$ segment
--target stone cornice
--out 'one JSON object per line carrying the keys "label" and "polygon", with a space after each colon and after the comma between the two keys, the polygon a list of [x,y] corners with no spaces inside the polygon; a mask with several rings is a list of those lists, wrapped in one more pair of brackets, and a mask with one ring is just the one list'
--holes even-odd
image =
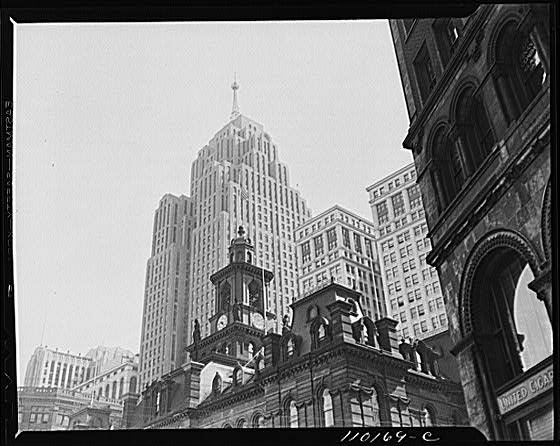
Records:
{"label": "stone cornice", "polygon": [[231,275],[232,271],[243,270],[253,274],[258,277],[262,277],[264,271],[265,284],[269,282],[274,278],[274,274],[270,271],[250,263],[244,262],[234,262],[229,264],[220,270],[213,274],[210,278],[213,284],[218,280]]}
{"label": "stone cornice", "polygon": [[202,415],[217,409],[220,409],[251,398],[260,395],[264,395],[264,387],[258,382],[252,382],[252,383],[238,387],[235,391],[230,391],[227,393],[218,395],[210,400],[205,400],[197,407],[197,411]]}
{"label": "stone cornice", "polygon": [[223,339],[231,339],[231,336],[237,332],[248,335],[260,338],[260,337],[264,336],[264,330],[260,330],[238,321],[234,321],[223,329],[208,336],[197,343],[193,343],[186,347],[184,351],[191,352],[196,348],[203,349],[214,343]]}

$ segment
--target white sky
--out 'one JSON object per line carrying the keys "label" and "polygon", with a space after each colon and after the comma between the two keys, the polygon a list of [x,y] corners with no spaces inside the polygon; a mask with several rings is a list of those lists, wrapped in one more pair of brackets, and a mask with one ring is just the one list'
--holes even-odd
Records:
{"label": "white sky", "polygon": [[231,109],[233,71],[238,72],[240,112],[261,123],[279,146],[279,156],[289,167],[291,185],[297,186],[316,215],[336,203],[371,219],[366,187],[412,161],[411,154],[400,147],[409,124],[387,20],[333,22],[20,25],[16,26],[15,165],[14,171],[16,292],[18,359],[18,384],[22,384],[25,367],[35,347],[40,343],[77,353],[101,344],[139,350],[146,259],[150,255],[153,214],[163,193],[190,194],[190,168],[199,149],[227,122]]}

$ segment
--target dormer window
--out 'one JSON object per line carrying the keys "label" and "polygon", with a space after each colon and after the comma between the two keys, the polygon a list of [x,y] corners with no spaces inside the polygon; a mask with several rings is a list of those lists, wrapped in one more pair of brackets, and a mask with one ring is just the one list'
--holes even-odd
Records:
{"label": "dormer window", "polygon": [[222,380],[220,375],[217,371],[212,382],[212,392],[215,393],[221,393],[222,387]]}
{"label": "dormer window", "polygon": [[295,345],[294,340],[290,338],[287,342],[286,350],[287,352],[287,357],[289,358],[294,355],[295,349]]}
{"label": "dormer window", "polygon": [[243,369],[240,367],[238,367],[234,369],[233,376],[233,384],[236,386],[243,384]]}

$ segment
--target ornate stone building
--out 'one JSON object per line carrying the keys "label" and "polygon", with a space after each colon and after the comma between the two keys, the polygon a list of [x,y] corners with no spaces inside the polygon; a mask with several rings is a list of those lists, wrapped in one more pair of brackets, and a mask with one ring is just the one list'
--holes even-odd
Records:
{"label": "ornate stone building", "polygon": [[189,359],[184,365],[165,375],[142,392],[141,401],[133,394],[125,395],[124,417],[128,428],[177,428],[387,426],[453,425],[468,424],[461,386],[447,375],[448,365],[437,363],[446,356],[421,341],[398,344],[395,328],[397,321],[386,318],[374,322],[364,315],[360,301],[361,293],[334,282],[292,303],[293,319],[283,318],[282,334],[267,332],[264,318],[270,316],[265,306],[267,285],[273,278],[272,273],[254,265],[255,254],[252,242],[241,228],[229,248],[229,264],[211,276],[217,297],[209,336],[202,339],[198,320],[192,337],[194,342],[187,349]]}
{"label": "ornate stone building", "polygon": [[414,20],[391,20],[390,24],[410,119],[410,127],[403,146],[412,151],[424,202],[432,249],[426,261],[437,268],[444,295],[455,354],[458,359],[470,422],[490,439],[501,440],[553,439],[552,379],[551,200],[550,159],[550,21],[548,5],[481,5],[470,17]]}

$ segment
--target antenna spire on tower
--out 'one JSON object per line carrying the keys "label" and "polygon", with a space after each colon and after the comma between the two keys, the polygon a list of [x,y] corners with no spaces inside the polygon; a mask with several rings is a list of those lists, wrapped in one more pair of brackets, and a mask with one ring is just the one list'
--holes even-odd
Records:
{"label": "antenna spire on tower", "polygon": [[233,101],[232,112],[230,118],[231,119],[235,119],[240,114],[239,109],[237,95],[237,90],[239,89],[239,85],[237,82],[236,77],[236,73],[234,73],[234,81],[231,86],[231,87],[233,91]]}

